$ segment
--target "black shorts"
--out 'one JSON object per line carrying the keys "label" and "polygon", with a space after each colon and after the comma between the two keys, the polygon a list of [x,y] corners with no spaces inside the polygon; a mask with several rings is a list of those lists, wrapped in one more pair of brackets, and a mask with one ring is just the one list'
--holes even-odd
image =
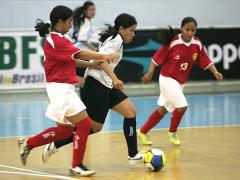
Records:
{"label": "black shorts", "polygon": [[81,89],[81,99],[87,108],[87,112],[88,114],[93,120],[102,124],[104,124],[107,114],[110,108],[111,108],[128,98],[126,94],[119,90],[114,88],[111,89],[105,86],[98,81],[93,78],[89,76],[88,76],[85,81],[84,87],[82,88]]}
{"label": "black shorts", "polygon": [[84,74],[86,70],[86,68],[76,68],[76,72],[77,76],[84,77]]}

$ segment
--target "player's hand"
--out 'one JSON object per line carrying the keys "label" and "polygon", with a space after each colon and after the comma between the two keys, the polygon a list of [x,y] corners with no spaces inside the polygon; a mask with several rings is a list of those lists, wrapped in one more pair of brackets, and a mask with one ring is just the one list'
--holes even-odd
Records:
{"label": "player's hand", "polygon": [[153,73],[148,72],[141,78],[142,82],[142,83],[146,84],[150,82],[152,78],[153,74]]}
{"label": "player's hand", "polygon": [[113,87],[120,90],[123,90],[124,86],[123,88],[123,82],[121,80],[117,79],[113,81]]}
{"label": "player's hand", "polygon": [[106,58],[107,60],[113,63],[115,63],[120,57],[120,53],[110,53],[112,54],[108,54]]}
{"label": "player's hand", "polygon": [[216,79],[216,80],[221,81],[223,79],[223,75],[217,71],[217,72],[214,73],[214,75]]}
{"label": "player's hand", "polygon": [[106,62],[102,60],[91,60],[90,65],[89,67],[97,69],[101,69],[100,64]]}

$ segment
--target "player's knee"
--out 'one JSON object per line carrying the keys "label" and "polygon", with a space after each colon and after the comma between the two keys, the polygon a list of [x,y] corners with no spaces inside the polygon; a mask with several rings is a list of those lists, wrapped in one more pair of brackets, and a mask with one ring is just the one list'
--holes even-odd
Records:
{"label": "player's knee", "polygon": [[102,129],[102,127],[96,127],[98,128],[93,128],[93,133],[97,133],[101,131]]}
{"label": "player's knee", "polygon": [[87,116],[86,118],[79,121],[79,122],[75,124],[76,128],[76,132],[82,131],[86,132],[90,132],[90,130],[92,127],[92,119],[91,118]]}
{"label": "player's knee", "polygon": [[85,128],[90,130],[92,127],[92,119],[89,117],[88,117],[83,120],[84,126]]}
{"label": "player's knee", "polygon": [[161,106],[157,108],[157,112],[161,115],[163,116],[168,112],[164,106]]}
{"label": "player's knee", "polygon": [[127,112],[125,116],[127,118],[132,118],[136,117],[136,110],[133,106],[132,108],[130,108]]}
{"label": "player's knee", "polygon": [[185,113],[187,109],[187,106],[184,107],[176,108],[177,110],[178,111],[182,113]]}

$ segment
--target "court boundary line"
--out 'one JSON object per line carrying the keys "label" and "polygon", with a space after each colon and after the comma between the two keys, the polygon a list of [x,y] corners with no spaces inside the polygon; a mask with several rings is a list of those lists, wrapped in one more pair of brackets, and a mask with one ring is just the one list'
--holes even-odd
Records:
{"label": "court boundary line", "polygon": [[41,174],[47,174],[51,175],[53,174],[38,171],[34,170],[26,169],[13,166],[11,166],[0,164],[0,167],[12,169],[23,171],[34,173]]}
{"label": "court boundary line", "polygon": [[77,180],[76,178],[72,178],[67,176],[58,175],[49,173],[42,172],[28,169],[20,168],[12,166],[4,165],[0,164],[0,167],[12,169],[17,170],[19,170],[19,172],[17,171],[4,171],[0,170],[0,173],[11,174],[25,175],[30,176],[34,176],[47,177],[60,179],[71,180]]}
{"label": "court boundary line", "polygon": [[52,175],[48,174],[50,175],[45,174],[31,173],[24,172],[8,171],[0,171],[0,174],[13,174],[17,175],[32,176],[45,177],[58,179],[71,180],[78,180],[78,179],[65,176],[55,175],[54,174]]}
{"label": "court boundary line", "polygon": [[[236,126],[240,126],[240,124],[233,124],[231,125],[219,125],[213,126],[215,125],[211,126],[203,126],[187,127],[180,127],[177,129],[189,129],[193,128],[191,129],[202,128],[213,128],[217,127],[215,128],[224,127],[229,127]],[[31,136],[33,135],[29,135],[25,136],[9,136],[3,137],[5,136],[0,137],[0,139],[14,138],[18,138]],[[117,130],[119,131],[102,131],[97,133],[115,133],[122,132],[122,130]],[[165,130],[170,128],[155,128],[157,129],[152,129],[153,131],[160,130]]]}

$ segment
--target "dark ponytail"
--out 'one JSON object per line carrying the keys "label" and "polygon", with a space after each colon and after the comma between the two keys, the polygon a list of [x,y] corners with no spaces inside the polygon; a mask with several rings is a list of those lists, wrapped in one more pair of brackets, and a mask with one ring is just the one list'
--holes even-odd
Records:
{"label": "dark ponytail", "polygon": [[109,24],[105,24],[106,28],[104,31],[99,34],[100,36],[99,40],[100,42],[104,42],[107,38],[111,36],[116,37],[116,36],[118,33],[118,31],[114,28],[116,27],[113,27]]}
{"label": "dark ponytail", "polygon": [[100,34],[100,39],[98,39],[102,42],[104,42],[108,37],[113,36],[114,39],[117,36],[119,29],[121,26],[125,29],[126,28],[128,28],[136,24],[137,24],[137,22],[134,16],[124,13],[121,13],[123,14],[118,15],[115,20],[114,22],[114,26],[112,27],[111,25],[107,24],[106,23],[107,28],[101,33]]}
{"label": "dark ponytail", "polygon": [[79,30],[80,27],[83,23],[86,16],[84,12],[85,11],[86,11],[89,7],[90,6],[96,5],[94,3],[90,1],[86,1],[83,5],[84,6],[81,6],[75,9],[73,13],[73,26],[75,31]]}
{"label": "dark ponytail", "polygon": [[43,37],[47,36],[45,35],[48,34],[49,34],[50,30],[50,24],[49,23],[45,23],[40,19],[38,19],[36,20],[35,31],[38,31],[40,36]]}
{"label": "dark ponytail", "polygon": [[160,43],[160,44],[165,45],[169,44],[175,36],[177,34],[176,30],[175,30],[170,26],[167,27],[169,28],[161,29],[157,32],[157,38]]}
{"label": "dark ponytail", "polygon": [[73,13],[73,11],[69,8],[65,6],[60,5],[53,8],[50,14],[50,16],[51,26],[49,23],[45,23],[40,19],[38,19],[36,20],[35,31],[38,31],[40,36],[43,37],[45,37],[47,33],[48,35],[50,31],[56,25],[59,20],[65,21],[66,20],[71,17],[72,17]]}

